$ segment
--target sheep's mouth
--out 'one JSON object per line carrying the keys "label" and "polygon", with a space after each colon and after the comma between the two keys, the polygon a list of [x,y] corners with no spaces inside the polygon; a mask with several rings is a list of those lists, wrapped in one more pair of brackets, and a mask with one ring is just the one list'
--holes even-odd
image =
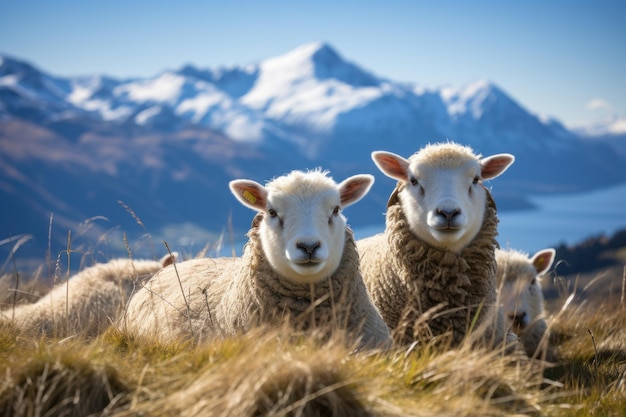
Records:
{"label": "sheep's mouth", "polygon": [[428,223],[430,227],[438,232],[445,233],[454,233],[459,231],[463,229],[464,225],[456,219],[447,220],[439,218],[429,219]]}
{"label": "sheep's mouth", "polygon": [[315,258],[308,258],[310,259],[305,259],[297,260],[293,261],[293,263],[299,266],[306,267],[311,267],[318,266],[321,262],[322,264],[323,260]]}
{"label": "sheep's mouth", "polygon": [[453,234],[461,230],[462,228],[463,227],[447,224],[446,225],[436,226],[434,227],[436,231],[441,233],[448,234]]}

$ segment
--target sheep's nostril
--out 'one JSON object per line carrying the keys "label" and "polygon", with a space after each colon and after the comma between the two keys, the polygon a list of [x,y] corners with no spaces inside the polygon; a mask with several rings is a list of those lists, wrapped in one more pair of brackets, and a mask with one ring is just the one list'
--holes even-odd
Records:
{"label": "sheep's nostril", "polygon": [[457,216],[462,212],[459,208],[451,209],[445,209],[437,208],[436,213],[440,216],[441,216],[445,218],[447,222],[450,222]]}
{"label": "sheep's nostril", "polygon": [[300,250],[304,252],[309,255],[309,257],[313,255],[317,249],[321,246],[321,242],[319,241],[315,241],[317,242],[300,242],[296,243],[296,247]]}

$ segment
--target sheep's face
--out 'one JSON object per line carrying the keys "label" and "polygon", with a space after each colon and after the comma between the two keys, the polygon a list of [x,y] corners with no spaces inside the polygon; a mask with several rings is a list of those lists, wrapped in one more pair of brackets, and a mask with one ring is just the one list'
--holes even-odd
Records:
{"label": "sheep's face", "polygon": [[233,192],[244,205],[264,212],[259,231],[264,252],[270,264],[280,275],[298,283],[315,283],[332,275],[339,266],[344,251],[346,219],[340,211],[345,207],[361,199],[369,190],[374,180],[371,175],[357,175],[337,184],[322,171],[303,172],[294,170],[291,174],[274,179],[264,187],[254,181],[244,180],[232,181],[230,185]]}
{"label": "sheep's face", "polygon": [[428,146],[408,159],[388,152],[373,152],[372,158],[381,171],[387,175],[402,182],[404,186],[398,196],[412,232],[431,246],[459,253],[474,239],[482,225],[486,204],[486,190],[482,184],[483,180],[495,178],[506,170],[514,160],[513,155],[501,154],[481,159],[466,147],[450,143]]}
{"label": "sheep's face", "polygon": [[496,275],[499,291],[499,297],[506,320],[511,327],[518,331],[523,331],[533,323],[542,318],[543,312],[543,296],[541,286],[541,276],[548,271],[553,262],[555,254],[554,249],[546,249],[538,252],[531,258],[524,254],[516,251],[510,251],[496,250],[497,271]]}

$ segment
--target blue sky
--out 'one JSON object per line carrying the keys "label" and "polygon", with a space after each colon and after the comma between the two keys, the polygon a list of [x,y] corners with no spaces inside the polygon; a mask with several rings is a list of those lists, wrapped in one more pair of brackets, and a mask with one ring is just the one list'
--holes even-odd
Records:
{"label": "blue sky", "polygon": [[148,76],[189,63],[202,67],[252,63],[284,53],[303,43],[314,41],[326,41],[345,57],[380,76],[399,81],[407,81],[430,87],[449,85],[459,86],[479,78],[495,82],[533,113],[555,117],[570,127],[613,115],[626,116],[626,1],[580,0],[418,1],[319,0],[306,2],[291,0],[209,1],[111,0],[99,2],[72,0],[37,1],[0,0],[0,53],[23,59],[55,75],[105,74],[119,77]]}

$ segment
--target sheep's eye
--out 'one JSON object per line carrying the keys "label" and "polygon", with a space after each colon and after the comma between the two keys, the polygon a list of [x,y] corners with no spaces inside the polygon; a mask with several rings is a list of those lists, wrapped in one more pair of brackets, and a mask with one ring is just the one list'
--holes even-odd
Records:
{"label": "sheep's eye", "polygon": [[338,206],[336,206],[333,210],[332,214],[336,216],[337,215],[338,215],[340,211],[340,207]]}
{"label": "sheep's eye", "polygon": [[270,208],[269,210],[268,208],[268,213],[271,218],[273,218],[277,217],[277,213],[274,209]]}
{"label": "sheep's eye", "polygon": [[414,186],[418,185],[418,181],[417,178],[413,177],[410,177],[409,179],[411,184]]}
{"label": "sheep's eye", "polygon": [[536,279],[532,279],[530,285],[533,286],[536,284]]}
{"label": "sheep's eye", "polygon": [[480,177],[479,176],[475,176],[473,180],[473,184],[475,185],[476,183],[477,185],[480,180]]}

